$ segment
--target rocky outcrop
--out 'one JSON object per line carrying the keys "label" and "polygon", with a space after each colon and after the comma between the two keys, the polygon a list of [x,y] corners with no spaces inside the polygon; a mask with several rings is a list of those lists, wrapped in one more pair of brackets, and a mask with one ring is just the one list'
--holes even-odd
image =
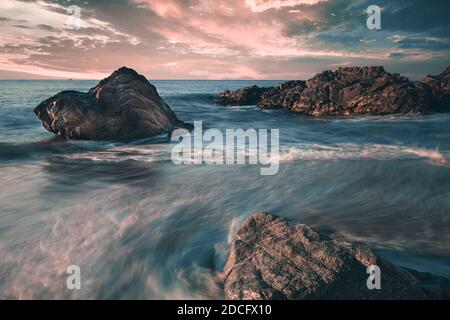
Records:
{"label": "rocky outcrop", "polygon": [[302,93],[306,86],[306,82],[304,81],[295,80],[286,82],[277,87],[271,88],[264,92],[260,99],[257,103],[257,106],[263,108],[290,108],[294,103],[300,99]]}
{"label": "rocky outcrop", "polygon": [[[241,225],[232,243],[228,259],[221,277],[224,285],[225,296],[230,299],[446,299],[450,298],[450,280],[429,274],[414,271],[394,265],[373,253],[370,249],[343,241],[333,240],[318,232],[308,225],[296,224],[281,218],[265,213],[255,213]],[[367,266],[378,265],[381,271],[381,289],[369,290],[367,286]]]}
{"label": "rocky outcrop", "polygon": [[159,95],[155,87],[143,76],[130,68],[121,67],[86,93],[74,91],[63,91],[44,101],[35,108],[34,112],[42,122],[45,128],[59,136],[71,139],[104,140],[131,140],[143,138],[169,131],[176,127],[182,127],[189,126],[178,120],[175,114]]}
{"label": "rocky outcrop", "polygon": [[235,91],[226,90],[222,92],[216,97],[215,101],[219,104],[228,106],[247,105],[253,105],[257,104],[260,100],[263,94],[271,88],[261,88],[255,85],[253,86],[241,88]]}
{"label": "rocky outcrop", "polygon": [[431,90],[432,94],[435,99],[433,105],[436,110],[441,112],[450,111],[450,67],[447,67],[441,74],[433,76],[434,75],[430,75],[424,78],[420,84],[420,86],[425,87],[425,91],[427,89]]}
{"label": "rocky outcrop", "polygon": [[294,111],[316,116],[378,115],[400,113],[427,113],[429,106],[426,92],[422,90],[417,90],[416,86],[405,77],[395,74],[388,73],[381,67],[367,67],[361,68],[356,67],[352,68],[341,68],[336,71],[325,71],[308,80],[306,89],[302,93],[301,98],[292,105],[290,109]]}
{"label": "rocky outcrop", "polygon": [[251,105],[257,105],[263,108],[289,108],[299,97],[306,84],[306,81],[299,81],[295,80],[286,82],[277,87],[259,87],[255,85],[253,86],[241,88],[235,91],[226,90],[220,93],[216,98],[215,103],[228,106]]}
{"label": "rocky outcrop", "polygon": [[[422,83],[416,84],[410,81],[406,77],[386,72],[383,67],[347,67],[332,71],[324,71],[306,82],[300,81],[293,81],[287,82],[278,87],[253,89],[257,94],[253,95],[252,103],[261,108],[283,108],[313,116],[341,116],[364,115],[405,114],[425,114],[435,112],[450,112],[450,106],[447,102],[449,94],[449,68],[442,74],[438,76],[428,76]],[[241,99],[231,99],[239,90],[234,92],[221,93],[217,103],[227,105],[241,105]]]}

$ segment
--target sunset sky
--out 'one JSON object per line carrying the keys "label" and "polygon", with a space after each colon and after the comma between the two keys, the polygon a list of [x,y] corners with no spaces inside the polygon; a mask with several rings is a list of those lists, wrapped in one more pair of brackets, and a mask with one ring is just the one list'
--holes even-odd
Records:
{"label": "sunset sky", "polygon": [[[416,80],[429,73],[439,73],[450,64],[450,1],[418,0],[391,1],[381,0],[168,0],[120,0],[76,1],[56,0],[34,1],[0,0],[0,79],[42,79],[47,78],[100,79],[122,65],[134,68],[150,79],[305,79],[323,70],[353,65],[383,65],[389,72],[398,72]],[[381,30],[368,30],[366,26],[367,7],[374,4],[382,8]],[[69,29],[67,8],[70,4],[81,7],[81,29]]]}

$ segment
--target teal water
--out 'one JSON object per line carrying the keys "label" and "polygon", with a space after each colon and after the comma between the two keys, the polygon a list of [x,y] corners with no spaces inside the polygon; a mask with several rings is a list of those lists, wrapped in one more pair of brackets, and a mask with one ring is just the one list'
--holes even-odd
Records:
{"label": "teal water", "polygon": [[[266,86],[279,84],[274,81],[152,81],[161,95],[181,119],[190,122],[202,120],[205,128],[276,128],[280,129],[281,159],[279,174],[272,176],[261,176],[258,166],[217,166],[195,165],[175,166],[170,159],[171,143],[163,136],[130,143],[75,141],[59,141],[43,128],[31,110],[42,100],[62,90],[86,90],[95,85],[97,81],[0,81],[0,172],[2,179],[0,198],[0,298],[120,298],[124,299],[221,298],[221,291],[215,276],[223,267],[230,241],[238,225],[254,211],[262,210],[311,225],[334,237],[367,244],[391,261],[419,270],[450,277],[450,115],[415,116],[394,116],[352,119],[316,119],[280,110],[258,110],[251,106],[227,108],[215,105],[212,100],[219,91],[255,84]],[[66,268],[73,263],[81,267],[82,290],[66,290]]]}

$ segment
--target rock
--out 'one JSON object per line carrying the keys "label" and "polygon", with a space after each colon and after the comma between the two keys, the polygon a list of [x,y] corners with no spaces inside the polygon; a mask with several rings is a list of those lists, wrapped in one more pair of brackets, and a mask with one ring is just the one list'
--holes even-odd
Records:
{"label": "rock", "polygon": [[86,93],[74,91],[63,91],[39,104],[34,111],[47,130],[65,138],[74,139],[99,140],[133,140],[147,137],[170,131],[176,127],[190,127],[178,119],[175,114],[159,95],[155,87],[143,76],[130,68],[121,67]]}
{"label": "rock", "polygon": [[[365,115],[404,114],[408,113],[417,114],[426,114],[434,112],[450,112],[449,95],[449,68],[440,75],[426,77],[423,82],[416,84],[410,81],[406,77],[386,72],[383,67],[347,67],[332,71],[325,71],[318,74],[306,82],[300,81],[292,81],[284,83],[280,87],[264,88],[263,92],[259,91],[253,98],[252,102],[261,108],[283,108],[313,116],[342,116]],[[234,97],[242,95],[241,89],[234,92],[227,91],[225,96],[222,92],[219,96]],[[232,105],[239,105],[241,100],[235,98]],[[221,99],[217,99],[218,104],[223,104]]]}
{"label": "rock", "polygon": [[428,113],[430,99],[425,91],[417,89],[415,85],[406,78],[396,74],[387,73],[382,67],[349,67],[340,68],[336,71],[325,71],[308,80],[307,85],[299,100],[292,105],[291,110],[315,116],[369,115],[379,115],[401,113]]}
{"label": "rock", "polygon": [[277,87],[259,87],[255,85],[253,86],[241,88],[235,91],[226,90],[220,93],[216,98],[215,102],[218,104],[228,106],[251,105],[256,105],[262,108],[288,108],[298,98],[306,83],[305,81],[294,80],[286,82]]}
{"label": "rock", "polygon": [[241,88],[235,91],[226,90],[220,93],[215,99],[216,103],[227,106],[248,105],[256,105],[260,101],[262,96],[265,92],[269,90],[269,88],[261,88],[255,85],[250,87]]}
{"label": "rock", "polygon": [[272,88],[268,90],[262,95],[260,100],[257,102],[257,106],[263,108],[290,108],[294,103],[300,99],[302,92],[306,86],[306,82],[304,81],[294,80],[296,81],[289,81],[282,84],[278,87]]}
{"label": "rock", "polygon": [[[418,272],[394,265],[375,254],[369,249],[362,246],[331,239],[307,225],[293,223],[287,220],[265,213],[255,213],[241,225],[232,243],[228,259],[221,275],[226,298],[231,299],[446,299],[450,298],[450,280],[426,273]],[[371,265],[378,265],[381,271],[381,289],[368,290],[367,285],[367,268]]]}
{"label": "rock", "polygon": [[436,100],[433,105],[435,110],[438,112],[450,112],[450,67],[448,67],[440,74],[435,76],[431,75],[426,76],[419,85],[424,87],[430,89],[432,93]]}

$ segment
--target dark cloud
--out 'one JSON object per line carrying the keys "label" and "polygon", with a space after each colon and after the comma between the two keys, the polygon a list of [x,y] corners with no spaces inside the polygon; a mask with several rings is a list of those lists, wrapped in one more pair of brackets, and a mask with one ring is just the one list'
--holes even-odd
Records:
{"label": "dark cloud", "polygon": [[28,29],[32,29],[32,27],[25,25],[15,25],[13,26],[17,28]]}
{"label": "dark cloud", "polygon": [[57,28],[55,28],[52,26],[45,24],[41,24],[37,25],[37,27],[43,30],[52,31],[57,30]]}
{"label": "dark cloud", "polygon": [[[311,33],[317,35],[316,40],[325,41],[331,45],[336,44],[340,46],[345,45],[358,45],[359,39],[365,36],[373,36],[375,32],[366,28],[367,13],[365,12],[368,6],[374,4],[373,0],[363,0],[357,1],[342,0],[324,2],[317,5],[317,11],[321,13],[316,21],[288,22],[286,30],[286,35],[299,35]],[[394,33],[402,33],[420,35],[422,39],[436,37],[448,40],[450,36],[450,1],[416,0],[404,0],[394,1],[378,0],[376,4],[382,8],[381,22],[382,28],[380,32],[387,36]],[[446,45],[435,45],[430,41],[419,41],[417,36],[415,41],[406,41],[400,44],[405,48],[413,48],[447,49]],[[387,42],[378,41],[378,45],[387,45]],[[380,40],[379,34],[376,38]]]}
{"label": "dark cloud", "polygon": [[395,59],[402,59],[407,58],[413,56],[415,56],[415,54],[409,54],[397,52],[392,52],[394,53],[390,53],[389,57]]}
{"label": "dark cloud", "polygon": [[437,51],[450,50],[450,43],[449,39],[438,38],[430,37],[423,38],[407,38],[397,41],[396,43],[399,48],[406,49],[420,49],[428,51]]}
{"label": "dark cloud", "polygon": [[413,0],[387,1],[385,0],[381,2],[385,9],[383,12],[383,29],[396,32],[400,31],[420,33],[430,33],[436,35],[447,37],[449,36],[450,26],[450,21],[449,17],[450,13],[450,1],[424,0]]}

